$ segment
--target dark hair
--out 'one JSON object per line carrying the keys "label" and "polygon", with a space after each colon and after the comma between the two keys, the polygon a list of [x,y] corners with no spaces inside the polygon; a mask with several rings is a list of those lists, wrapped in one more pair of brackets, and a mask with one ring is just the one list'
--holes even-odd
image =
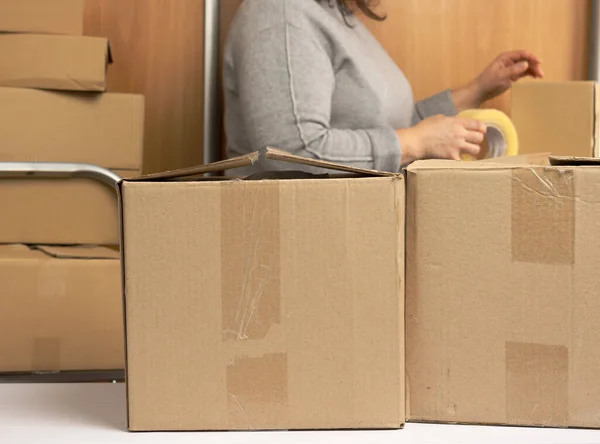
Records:
{"label": "dark hair", "polygon": [[[382,21],[386,19],[386,15],[380,15],[375,12],[374,8],[380,2],[376,0],[327,0],[331,6],[336,5],[344,17],[347,17],[352,14],[357,10],[363,13],[372,20]],[[323,2],[323,0],[316,0],[319,2]]]}

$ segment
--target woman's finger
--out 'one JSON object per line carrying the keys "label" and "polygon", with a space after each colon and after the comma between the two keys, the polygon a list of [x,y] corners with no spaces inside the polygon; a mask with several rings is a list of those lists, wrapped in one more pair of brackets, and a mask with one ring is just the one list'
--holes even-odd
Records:
{"label": "woman's finger", "polygon": [[451,160],[453,160],[457,161],[461,160],[461,152],[459,151],[454,151],[450,153],[447,158]]}
{"label": "woman's finger", "polygon": [[530,68],[529,62],[523,60],[512,65],[507,67],[505,75],[513,80],[516,80],[526,74]]}
{"label": "woman's finger", "polygon": [[541,63],[541,61],[532,53],[528,51],[524,50],[515,50],[506,52],[501,55],[502,58],[516,63],[522,60],[530,61],[528,62],[533,63]]}
{"label": "woman's finger", "polygon": [[466,142],[474,144],[479,145],[483,142],[485,135],[484,133],[477,131],[468,131],[466,136],[465,138]]}
{"label": "woman's finger", "polygon": [[466,142],[461,146],[461,153],[470,155],[476,158],[479,154],[481,149],[480,145]]}
{"label": "woman's finger", "polygon": [[459,123],[468,131],[472,132],[474,131],[483,134],[487,131],[487,129],[486,124],[481,121],[474,119],[458,119]]}
{"label": "woman's finger", "polygon": [[545,76],[541,67],[542,61],[533,54],[527,51],[523,50],[518,50],[516,51],[511,51],[503,54],[505,62],[511,63],[515,65],[525,61],[528,65],[528,69],[524,74],[529,75],[535,78],[541,78]]}
{"label": "woman's finger", "polygon": [[544,76],[543,70],[541,69],[541,65],[538,61],[538,63],[530,63],[530,65],[527,74],[535,78],[543,78]]}

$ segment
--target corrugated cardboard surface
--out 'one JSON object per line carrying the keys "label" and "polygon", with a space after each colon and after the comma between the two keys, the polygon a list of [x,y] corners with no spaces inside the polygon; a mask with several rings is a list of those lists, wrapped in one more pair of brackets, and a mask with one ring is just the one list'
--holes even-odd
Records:
{"label": "corrugated cardboard surface", "polygon": [[46,251],[31,249],[22,245],[0,245],[0,332],[0,372],[16,372],[72,370],[106,370],[124,368],[122,313],[119,254],[113,250],[102,248],[50,248]]}
{"label": "corrugated cardboard surface", "polygon": [[598,269],[600,262],[600,239],[598,235],[600,215],[600,169],[592,167],[537,167],[447,163],[419,162],[408,171],[407,220],[407,339],[408,420],[423,421],[570,427],[600,427],[600,380],[597,375],[600,364],[600,309]]}
{"label": "corrugated cardboard surface", "polygon": [[39,88],[54,90],[89,91],[98,91],[102,92],[106,90],[106,73],[109,56],[108,41],[103,38],[24,34],[0,33],[0,52],[2,59],[0,66],[0,86]]}
{"label": "corrugated cardboard surface", "polygon": [[543,152],[550,152],[554,155],[569,156],[595,156],[595,144],[597,128],[596,110],[596,93],[597,87],[594,82],[580,81],[570,82],[525,82],[514,85],[512,92],[511,117],[517,131],[519,139],[519,151],[523,154]]}
{"label": "corrugated cardboard surface", "polygon": [[370,178],[211,182],[124,182],[122,187],[129,420],[129,428],[136,431],[159,430],[397,428],[404,422],[403,285],[403,182],[400,177]]}
{"label": "corrugated cardboard surface", "polygon": [[[88,179],[26,179],[0,179],[0,202],[2,202],[3,215],[0,219],[0,243],[56,244],[118,245],[120,235],[117,197],[116,190],[102,183]],[[122,177],[130,177],[140,175],[139,171],[116,171]]]}
{"label": "corrugated cardboard surface", "polygon": [[1,0],[0,5],[0,32],[19,32],[80,35],[83,33],[84,10],[85,0]]}
{"label": "corrugated cardboard surface", "polygon": [[68,93],[16,88],[0,87],[0,161],[27,161],[78,162],[95,164],[106,168],[126,170],[140,170],[142,165],[144,110],[144,97],[138,95],[122,94]]}

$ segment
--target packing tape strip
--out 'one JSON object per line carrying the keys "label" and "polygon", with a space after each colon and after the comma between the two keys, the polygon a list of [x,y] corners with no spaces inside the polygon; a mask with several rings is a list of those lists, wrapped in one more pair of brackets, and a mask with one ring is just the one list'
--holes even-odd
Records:
{"label": "packing tape strip", "polygon": [[[519,151],[517,132],[511,120],[507,115],[500,111],[495,109],[468,109],[458,114],[458,117],[462,118],[478,120],[484,122],[487,127],[487,135],[488,149],[487,158],[492,158],[506,156],[517,156]],[[463,160],[475,160],[469,155],[462,155]]]}

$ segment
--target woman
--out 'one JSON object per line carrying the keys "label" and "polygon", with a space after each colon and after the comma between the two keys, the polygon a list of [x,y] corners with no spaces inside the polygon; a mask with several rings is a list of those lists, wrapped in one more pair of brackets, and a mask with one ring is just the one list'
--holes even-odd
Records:
{"label": "woman", "polygon": [[[486,130],[481,122],[453,117],[463,109],[478,107],[481,103],[506,91],[512,83],[525,76],[543,77],[539,59],[524,50],[502,53],[474,80],[464,88],[444,92],[414,104],[411,87],[402,72],[354,13],[361,12],[373,19],[382,19],[372,10],[373,2],[368,0],[245,0],[237,14],[230,32],[224,54],[225,122],[229,156],[243,155],[271,145],[298,155],[379,170],[397,172],[405,165],[419,158],[438,158],[459,159],[462,153],[477,155]],[[239,174],[287,167],[284,165],[263,163]]]}

